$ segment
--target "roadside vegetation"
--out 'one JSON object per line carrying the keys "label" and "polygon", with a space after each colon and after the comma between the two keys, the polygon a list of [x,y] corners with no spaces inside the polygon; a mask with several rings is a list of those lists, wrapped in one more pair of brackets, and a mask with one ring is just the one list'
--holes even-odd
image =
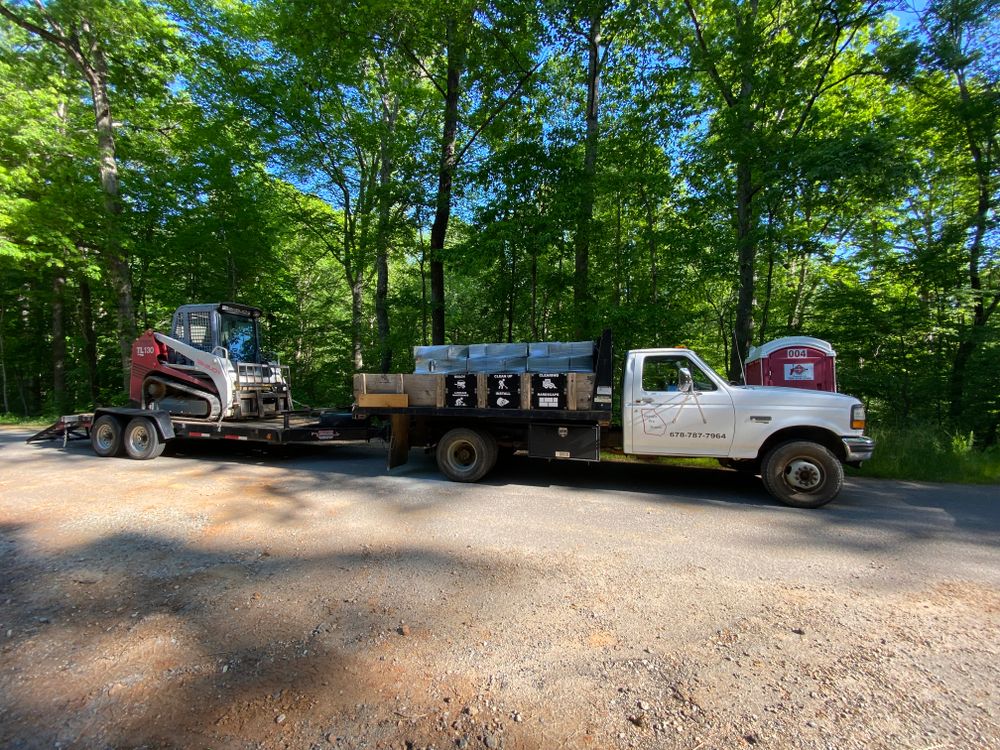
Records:
{"label": "roadside vegetation", "polygon": [[869,431],[877,441],[877,447],[872,461],[864,464],[860,470],[847,469],[849,473],[859,476],[918,481],[985,484],[1000,483],[1000,445],[977,446],[973,434],[939,433],[923,428],[876,428]]}
{"label": "roadside vegetation", "polygon": [[1000,432],[1000,167],[1000,0],[929,0],[924,3],[788,0],[685,2],[430,0],[422,2],[313,3],[296,0],[0,0],[0,408],[25,418],[123,403],[132,342],[139,330],[165,328],[178,304],[229,300],[261,307],[266,348],[291,367],[293,396],[303,404],[336,407],[351,403],[353,372],[411,371],[415,344],[581,340],[612,328],[617,352],[647,346],[690,346],[732,381],[751,347],[787,335],[818,336],[836,348],[839,389],[864,400],[881,445],[866,475],[992,481]]}

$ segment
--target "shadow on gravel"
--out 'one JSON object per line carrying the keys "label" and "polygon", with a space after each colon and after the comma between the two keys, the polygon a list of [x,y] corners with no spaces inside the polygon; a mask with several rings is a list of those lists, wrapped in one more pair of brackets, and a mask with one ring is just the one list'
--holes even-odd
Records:
{"label": "shadow on gravel", "polygon": [[[906,540],[917,544],[937,539],[961,539],[971,543],[994,542],[1000,535],[1000,509],[994,486],[942,485],[850,478],[838,498],[820,510],[789,509],[768,496],[759,478],[728,470],[610,462],[593,464],[512,457],[503,460],[480,484],[494,487],[559,488],[571,491],[611,493],[623,499],[697,510],[713,505],[749,512],[779,512],[783,525],[820,544],[878,550]],[[176,458],[204,466],[205,476],[238,475],[242,465],[271,466],[288,471],[288,485],[275,485],[275,494],[294,504],[298,491],[332,489],[346,485],[384,493],[397,487],[394,499],[421,488],[457,488],[439,474],[432,456],[414,448],[409,463],[390,472],[385,471],[385,445],[379,441],[340,445],[255,447],[233,442],[183,441],[172,447]],[[455,491],[423,492],[420,509],[425,510],[453,502]],[[97,460],[86,443],[71,443],[64,451],[68,458]],[[49,457],[56,444],[37,445],[37,460]],[[389,503],[399,513],[413,512],[411,503]],[[9,434],[0,433],[0,443],[11,440]],[[783,544],[786,538],[778,534],[775,542]],[[33,460],[16,458],[24,464]]]}
{"label": "shadow on gravel", "polygon": [[[36,553],[22,526],[0,525],[0,595],[4,602],[3,666],[0,672],[0,748],[213,746],[255,737],[269,746],[309,747],[342,724],[366,727],[369,741],[398,736],[395,695],[414,687],[431,694],[426,674],[408,674],[411,684],[400,686],[389,659],[397,649],[417,649],[427,638],[420,625],[431,621],[441,643],[473,638],[467,624],[488,616],[504,616],[508,603],[529,600],[537,578],[546,572],[482,557],[478,553],[444,554],[415,546],[383,552],[366,548],[316,556],[285,558],[257,549],[222,551],[197,549],[152,535],[116,534],[56,554]],[[474,593],[452,595],[444,615],[435,599],[442,590]],[[400,581],[415,581],[415,589],[399,596]],[[401,632],[402,619],[414,630]]]}

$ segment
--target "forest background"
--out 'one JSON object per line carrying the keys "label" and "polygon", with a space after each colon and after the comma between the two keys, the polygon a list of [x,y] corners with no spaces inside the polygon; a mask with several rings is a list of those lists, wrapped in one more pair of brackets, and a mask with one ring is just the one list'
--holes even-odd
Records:
{"label": "forest background", "polygon": [[784,335],[811,335],[831,341],[837,351],[839,388],[864,399],[876,426],[955,451],[996,450],[1000,420],[1000,288],[997,227],[1000,4],[997,0],[935,0],[915,6],[868,0],[374,0],[351,2],[284,0],[0,0],[0,408],[11,415],[51,414],[121,402],[130,342],[142,328],[165,329],[175,306],[190,302],[236,300],[264,308],[266,345],[292,367],[295,399],[314,405],[348,404],[353,371],[411,371],[417,343],[582,339],[612,327],[618,352],[643,345],[689,345],[734,380],[750,346]]}

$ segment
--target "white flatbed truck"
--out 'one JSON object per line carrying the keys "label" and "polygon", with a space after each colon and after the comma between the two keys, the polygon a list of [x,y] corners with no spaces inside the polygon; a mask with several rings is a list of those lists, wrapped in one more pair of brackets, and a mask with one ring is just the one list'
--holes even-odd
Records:
{"label": "white flatbed truck", "polygon": [[511,374],[521,379],[520,399],[506,408],[492,408],[485,399],[485,375],[469,374],[477,380],[474,398],[460,408],[447,403],[446,375],[355,375],[355,418],[382,417],[391,421],[389,468],[405,463],[412,446],[433,449],[441,472],[455,482],[479,481],[494,468],[500,451],[517,452],[544,459],[599,461],[603,450],[639,457],[711,457],[732,468],[758,473],[770,495],[789,506],[816,508],[833,500],[843,487],[843,465],[858,465],[871,458],[875,442],[864,434],[866,423],[865,406],[849,395],[800,389],[730,384],[692,351],[684,348],[652,348],[627,351],[620,391],[620,422],[613,423],[612,338],[609,330],[595,343],[594,372],[590,376],[568,375],[570,392],[557,408],[542,408],[531,398],[532,374]]}

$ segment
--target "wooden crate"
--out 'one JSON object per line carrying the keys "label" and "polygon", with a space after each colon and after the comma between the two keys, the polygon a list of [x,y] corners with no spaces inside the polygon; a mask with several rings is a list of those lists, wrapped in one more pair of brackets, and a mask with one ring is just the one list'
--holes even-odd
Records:
{"label": "wooden crate", "polygon": [[594,373],[568,373],[567,397],[568,409],[573,410],[587,411],[592,408],[592,402],[595,377]]}
{"label": "wooden crate", "polygon": [[370,394],[361,393],[357,397],[357,405],[363,407],[405,407],[409,406],[409,402],[407,394],[380,393]]}
{"label": "wooden crate", "polygon": [[398,373],[382,374],[360,373],[354,375],[353,386],[355,401],[360,405],[376,405],[385,406],[390,404],[384,403],[373,404],[370,399],[362,399],[361,396],[388,395],[406,395],[408,406],[425,406],[440,407],[445,405],[445,385],[444,374],[402,374]]}
{"label": "wooden crate", "polygon": [[394,373],[384,374],[358,373],[353,376],[353,387],[355,398],[362,394],[399,394],[404,392],[403,384],[404,378],[403,374]]}
{"label": "wooden crate", "polygon": [[445,403],[445,374],[403,374],[403,391],[409,398],[409,405],[414,406],[444,407]]}

